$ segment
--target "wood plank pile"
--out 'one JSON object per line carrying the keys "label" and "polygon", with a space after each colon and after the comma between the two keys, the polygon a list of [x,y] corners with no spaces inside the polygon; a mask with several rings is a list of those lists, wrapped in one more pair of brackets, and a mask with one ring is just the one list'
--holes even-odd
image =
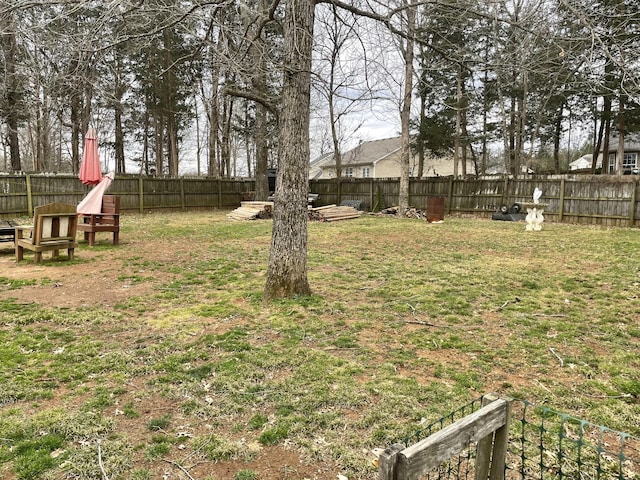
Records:
{"label": "wood plank pile", "polygon": [[334,221],[358,218],[361,214],[361,212],[354,208],[349,206],[338,206],[333,204],[331,205],[316,207],[310,207],[308,211],[309,216],[309,220],[313,221],[330,222]]}
{"label": "wood plank pile", "polygon": [[227,214],[227,219],[240,221],[244,220],[267,219],[272,218],[273,210],[273,202],[249,201],[242,201],[240,207]]}

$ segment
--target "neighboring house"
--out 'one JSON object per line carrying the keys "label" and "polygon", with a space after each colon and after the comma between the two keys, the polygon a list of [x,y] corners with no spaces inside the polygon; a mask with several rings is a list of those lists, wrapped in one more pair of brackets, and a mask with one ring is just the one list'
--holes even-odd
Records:
{"label": "neighboring house", "polygon": [[[640,134],[630,134],[625,137],[624,155],[623,164],[623,174],[638,174],[640,170]],[[606,173],[614,174],[616,169],[616,161],[618,146],[618,136],[611,137],[608,150],[608,168]],[[586,154],[569,164],[569,171],[589,171],[592,166],[592,154]],[[600,151],[597,161],[596,168],[601,170],[603,162],[603,155]]]}
{"label": "neighboring house", "polygon": [[[624,145],[623,170],[623,175],[634,174],[638,174],[640,171],[640,134],[636,133],[626,135]],[[609,143],[608,154],[608,173],[615,173],[617,159],[618,141],[618,137],[612,137]]]}
{"label": "neighboring house", "polygon": [[[401,176],[401,137],[392,138],[363,142],[356,147],[342,154],[342,177],[367,178],[393,178]],[[310,179],[325,179],[336,178],[336,171],[335,160],[332,153],[323,155],[310,163]],[[422,176],[446,176],[453,175],[453,162],[449,159],[440,159],[426,158]],[[412,153],[410,159],[410,176],[416,176],[418,169],[418,157]]]}
{"label": "neighboring house", "polygon": [[[590,170],[592,167],[592,154],[586,154],[581,157],[569,163],[569,171],[584,170]],[[602,168],[602,155],[600,155],[597,161],[596,168]]]}

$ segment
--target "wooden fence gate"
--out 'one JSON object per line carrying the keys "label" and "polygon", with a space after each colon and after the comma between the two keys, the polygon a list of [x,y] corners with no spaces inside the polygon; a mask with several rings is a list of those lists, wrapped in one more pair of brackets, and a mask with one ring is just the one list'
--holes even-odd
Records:
{"label": "wooden fence gate", "polygon": [[489,393],[483,397],[483,407],[423,440],[407,447],[401,444],[395,444],[385,450],[379,458],[379,480],[415,480],[431,471],[469,447],[476,443],[476,455],[474,468],[474,480],[503,480],[505,475],[505,462],[507,451],[511,404],[507,401]]}

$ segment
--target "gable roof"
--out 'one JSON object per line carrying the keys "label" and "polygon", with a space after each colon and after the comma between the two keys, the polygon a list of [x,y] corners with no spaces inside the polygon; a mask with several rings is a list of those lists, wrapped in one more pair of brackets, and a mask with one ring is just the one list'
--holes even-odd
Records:
{"label": "gable roof", "polygon": [[[625,135],[624,140],[624,145],[625,151],[640,151],[640,133],[631,133]],[[618,148],[618,137],[617,132],[610,135],[609,148],[609,153],[617,152]],[[601,145],[601,150],[603,147]]]}
{"label": "gable roof", "polygon": [[[366,141],[346,152],[342,156],[342,166],[352,166],[374,164],[401,150],[401,141],[400,137],[395,137],[378,140]],[[332,152],[320,156],[310,162],[311,171],[315,173],[317,169],[322,170],[323,167],[328,167],[335,166],[335,160]]]}
{"label": "gable roof", "polygon": [[343,156],[342,162],[343,166],[348,165],[374,164],[401,150],[401,137],[390,138],[363,142],[356,147],[346,152]]}
{"label": "gable roof", "polygon": [[322,167],[330,163],[333,159],[333,152],[325,153],[314,159],[310,163],[310,168],[309,179],[319,179],[322,175]]}

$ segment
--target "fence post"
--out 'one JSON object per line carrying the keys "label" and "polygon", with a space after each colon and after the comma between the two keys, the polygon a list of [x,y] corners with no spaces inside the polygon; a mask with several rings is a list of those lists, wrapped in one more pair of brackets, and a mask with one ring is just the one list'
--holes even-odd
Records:
{"label": "fence post", "polygon": [[222,195],[221,178],[219,177],[217,178],[218,202],[218,209],[222,209]]}
{"label": "fence post", "polygon": [[26,177],[27,202],[28,214],[28,216],[33,216],[33,201],[31,187],[31,178],[29,174],[27,174]]}
{"label": "fence post", "polygon": [[398,454],[405,448],[403,444],[397,443],[385,449],[378,459],[379,463],[379,480],[396,480],[396,469]]}
{"label": "fence post", "polygon": [[370,178],[370,183],[369,181],[370,189],[370,205],[369,210],[372,211],[374,210],[375,195],[374,190],[375,187],[373,178]]}
{"label": "fence post", "polygon": [[185,210],[186,206],[185,201],[185,196],[184,179],[182,176],[180,179],[180,191],[181,205],[181,209],[184,210]]}
{"label": "fence post", "polygon": [[634,180],[633,184],[633,188],[630,202],[631,202],[629,210],[630,211],[629,220],[629,226],[634,226],[635,223],[636,211],[637,196],[638,182]]}
{"label": "fence post", "polygon": [[449,187],[447,205],[447,215],[451,214],[453,198],[454,180],[452,176],[449,181]]}
{"label": "fence post", "polygon": [[504,480],[505,476],[506,458],[508,447],[508,441],[511,410],[511,402],[507,400],[507,409],[505,425],[496,430],[494,437],[494,441],[491,464],[491,469],[489,477],[490,480]]}
{"label": "fence post", "polygon": [[[508,445],[508,438],[511,410],[511,401],[507,399],[506,421],[504,425],[491,434],[478,441],[476,449],[476,464],[474,478],[476,480],[504,480],[506,460],[506,456]],[[485,406],[501,398],[496,395],[491,393],[484,396],[482,400],[482,406]]]}
{"label": "fence post", "polygon": [[558,221],[562,222],[563,218],[564,208],[565,184],[565,179],[563,178],[561,179],[560,188],[559,208]]}
{"label": "fence post", "polygon": [[139,213],[142,214],[144,213],[144,201],[143,184],[143,180],[142,176],[139,176],[138,180],[138,184],[139,208]]}
{"label": "fence post", "polygon": [[508,190],[508,186],[509,178],[508,174],[506,174],[504,179],[504,183],[502,195],[501,205],[506,205],[507,203],[507,199],[506,201]]}

